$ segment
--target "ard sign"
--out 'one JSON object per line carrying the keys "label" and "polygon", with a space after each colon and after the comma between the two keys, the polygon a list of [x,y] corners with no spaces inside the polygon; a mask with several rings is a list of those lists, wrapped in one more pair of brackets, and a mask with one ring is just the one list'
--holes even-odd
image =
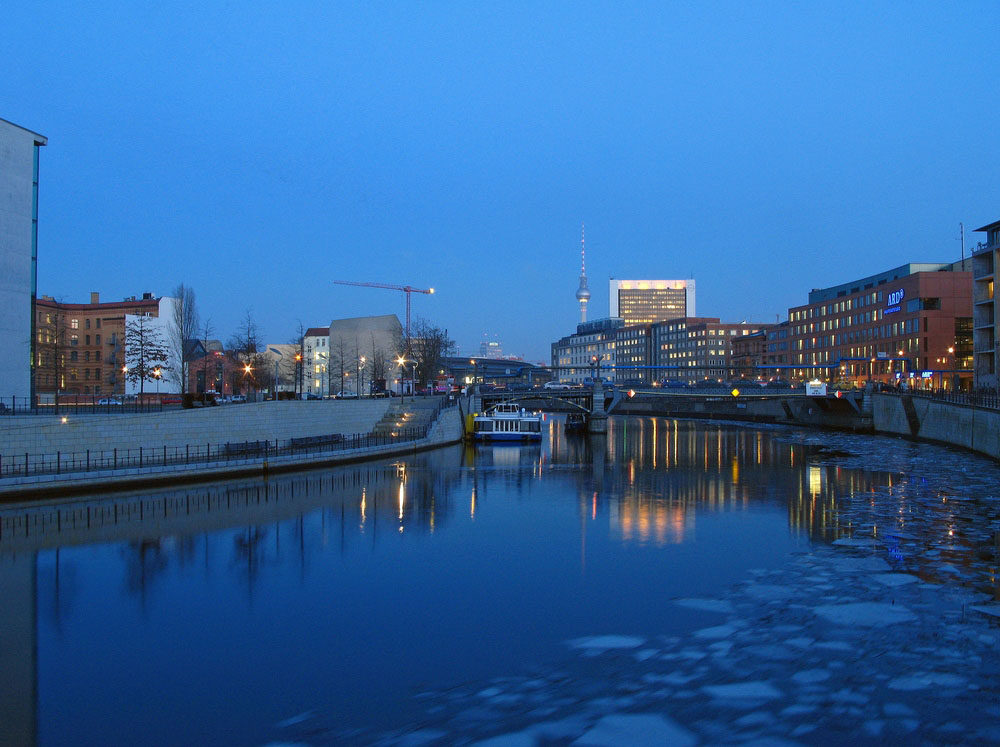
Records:
{"label": "ard sign", "polygon": [[888,313],[899,312],[901,309],[901,303],[904,297],[904,289],[899,289],[894,291],[889,292],[887,298],[887,305],[883,313]]}

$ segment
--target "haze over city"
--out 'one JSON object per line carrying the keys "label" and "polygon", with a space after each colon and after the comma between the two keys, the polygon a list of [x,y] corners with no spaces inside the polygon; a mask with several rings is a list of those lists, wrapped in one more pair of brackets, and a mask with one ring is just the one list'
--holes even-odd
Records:
{"label": "haze over city", "polygon": [[549,343],[575,329],[581,223],[586,223],[591,319],[608,314],[607,278],[696,278],[699,314],[772,323],[816,287],[833,285],[908,262],[945,262],[959,259],[959,222],[965,222],[967,250],[980,238],[967,232],[997,218],[996,175],[1000,162],[990,110],[1000,54],[987,36],[1000,22],[996,3],[791,6],[784,4],[506,4],[502,7],[390,3],[241,6],[186,3],[154,8],[124,3],[64,3],[40,21],[36,8],[21,4],[6,9],[3,117],[47,136],[40,176],[38,293],[85,303],[93,290],[109,301],[141,293],[168,294],[179,281],[195,288],[202,314],[225,339],[250,308],[268,341],[288,341],[298,325],[326,325],[333,318],[405,312],[402,294],[333,285],[333,280],[371,281],[437,289],[433,296],[414,296],[414,314],[447,328],[464,352],[476,352],[484,334],[501,341],[505,352],[546,361]]}

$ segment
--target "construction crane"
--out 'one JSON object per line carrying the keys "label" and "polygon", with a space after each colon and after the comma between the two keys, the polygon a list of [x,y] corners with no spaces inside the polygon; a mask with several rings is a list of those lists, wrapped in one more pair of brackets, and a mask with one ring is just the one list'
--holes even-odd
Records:
{"label": "construction crane", "polygon": [[400,291],[405,293],[406,299],[406,323],[405,327],[406,351],[409,354],[410,343],[411,293],[434,294],[434,288],[422,289],[409,286],[402,286],[390,284],[366,282],[342,281],[335,281],[333,283],[352,286],[377,288]]}

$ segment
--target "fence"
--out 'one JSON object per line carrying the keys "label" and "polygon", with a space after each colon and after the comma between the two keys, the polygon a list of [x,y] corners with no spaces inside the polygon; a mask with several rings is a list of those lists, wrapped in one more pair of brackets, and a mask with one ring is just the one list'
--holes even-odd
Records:
{"label": "fence", "polygon": [[953,404],[965,405],[987,409],[1000,409],[1000,398],[994,389],[987,392],[955,392],[915,390],[909,393],[913,396],[947,402]]}
{"label": "fence", "polygon": [[109,451],[59,452],[52,454],[36,454],[0,455],[0,479],[20,478],[43,475],[51,475],[197,464],[207,464],[248,459],[263,460],[286,456],[299,456],[378,447],[415,441],[427,437],[434,422],[424,425],[398,429],[395,434],[334,434],[301,438],[219,443],[189,444],[182,446],[154,448],[114,449]]}
{"label": "fence", "polygon": [[181,405],[180,395],[162,396],[146,394],[144,400],[134,396],[125,398],[91,395],[62,395],[57,398],[48,395],[36,397],[34,403],[30,397],[0,397],[0,415],[50,415],[71,414],[75,415],[100,414],[131,414],[162,411],[166,409],[175,409]]}

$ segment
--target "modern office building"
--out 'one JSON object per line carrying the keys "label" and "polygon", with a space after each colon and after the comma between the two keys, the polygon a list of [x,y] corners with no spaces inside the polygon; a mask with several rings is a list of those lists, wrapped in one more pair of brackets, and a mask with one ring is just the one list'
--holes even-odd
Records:
{"label": "modern office building", "polygon": [[622,327],[615,332],[616,362],[615,381],[619,383],[650,383],[656,379],[650,368],[653,362],[652,336],[654,324],[635,324]]}
{"label": "modern office building", "polygon": [[493,340],[484,340],[480,342],[479,355],[481,357],[493,359],[503,359],[503,348],[501,342],[495,339]]}
{"label": "modern office building", "polygon": [[617,318],[606,318],[578,324],[576,333],[551,344],[551,361],[553,378],[558,381],[576,384],[582,384],[596,374],[598,361],[600,364],[602,377],[611,377],[618,360],[616,353],[616,334],[622,329],[623,321]]}
{"label": "modern office building", "polygon": [[674,319],[652,325],[652,380],[666,379],[682,381],[686,383],[709,379],[721,381],[734,377],[732,362],[733,339],[761,332],[762,325],[749,323],[726,323],[717,318],[686,317]]}
{"label": "modern office building", "polygon": [[0,347],[5,352],[0,361],[0,397],[33,398],[33,378],[35,329],[33,308],[36,298],[39,149],[48,143],[45,137],[0,118]]}
{"label": "modern office building", "polygon": [[911,263],[868,277],[824,289],[813,289],[807,304],[789,309],[789,370],[795,379],[820,378],[849,384],[872,380],[888,383],[908,381],[910,386],[948,389],[971,385],[972,353],[972,272],[961,269],[962,263],[924,264]]}
{"label": "modern office building", "polygon": [[676,318],[695,316],[695,279],[679,280],[622,280],[610,279],[610,316],[623,318],[625,326],[649,324]]}
{"label": "modern office building", "polygon": [[972,257],[972,272],[974,280],[973,297],[974,383],[977,388],[997,389],[1000,385],[1000,345],[998,341],[1000,322],[998,305],[994,302],[994,285],[996,269],[1000,264],[1000,220],[975,230],[986,233],[986,243],[977,245]]}
{"label": "modern office building", "polygon": [[[55,394],[87,394],[101,396],[131,394],[136,387],[126,386],[123,371],[126,361],[126,326],[128,318],[147,317],[153,318],[166,317],[163,322],[170,322],[168,308],[172,308],[173,298],[155,298],[150,292],[113,302],[101,302],[98,292],[91,292],[90,303],[61,303],[46,295],[35,302],[35,375],[36,391],[40,397]],[[162,385],[161,391],[179,391],[179,386]],[[161,331],[164,343],[170,345],[167,331]]]}

